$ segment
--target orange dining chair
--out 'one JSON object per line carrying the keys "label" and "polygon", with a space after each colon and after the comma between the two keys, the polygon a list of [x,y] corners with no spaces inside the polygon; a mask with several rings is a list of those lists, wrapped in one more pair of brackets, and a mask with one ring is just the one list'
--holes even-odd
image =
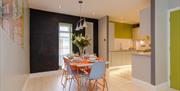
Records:
{"label": "orange dining chair", "polygon": [[72,80],[73,80],[77,82],[77,87],[78,91],[80,91],[80,73],[75,70],[74,71],[70,63],[72,62],[66,57],[62,58],[64,59],[64,62],[66,66],[65,69],[66,67],[65,76],[65,81],[63,85],[65,88],[67,84],[67,81],[69,81],[69,90],[70,90],[72,82]]}
{"label": "orange dining chair", "polygon": [[[63,79],[67,74],[67,64],[66,66],[65,61],[63,57],[64,63],[64,65],[62,67],[62,72],[61,79],[61,83],[63,86],[63,87],[67,86],[63,83]],[[67,58],[66,57],[66,59],[67,59]],[[68,61],[69,61],[69,60],[68,59]]]}

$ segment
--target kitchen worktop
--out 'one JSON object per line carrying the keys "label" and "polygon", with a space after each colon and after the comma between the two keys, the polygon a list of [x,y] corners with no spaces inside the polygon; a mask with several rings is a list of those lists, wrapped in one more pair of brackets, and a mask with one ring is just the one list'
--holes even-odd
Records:
{"label": "kitchen worktop", "polygon": [[151,56],[151,52],[134,52],[133,55],[138,56]]}
{"label": "kitchen worktop", "polygon": [[144,52],[137,50],[112,50],[109,52],[131,52],[133,54],[131,55],[140,56],[151,56],[151,52]]}
{"label": "kitchen worktop", "polygon": [[109,52],[135,52],[132,50],[112,50]]}

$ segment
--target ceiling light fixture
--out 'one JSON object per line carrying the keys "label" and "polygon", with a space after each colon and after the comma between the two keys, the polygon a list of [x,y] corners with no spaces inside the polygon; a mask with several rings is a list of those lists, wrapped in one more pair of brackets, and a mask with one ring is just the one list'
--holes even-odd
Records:
{"label": "ceiling light fixture", "polygon": [[87,23],[85,18],[81,17],[82,7],[83,2],[84,1],[80,0],[78,2],[80,6],[80,19],[77,23],[76,28],[75,30],[78,31],[82,29],[87,28]]}

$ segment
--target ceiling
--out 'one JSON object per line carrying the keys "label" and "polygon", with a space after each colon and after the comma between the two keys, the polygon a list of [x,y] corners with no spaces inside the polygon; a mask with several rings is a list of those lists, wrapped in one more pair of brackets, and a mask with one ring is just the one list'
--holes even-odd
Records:
{"label": "ceiling", "polygon": [[[84,2],[82,6],[82,12],[81,16],[98,19],[102,17],[107,15],[109,16],[111,21],[122,22],[133,24],[138,23],[139,21],[139,14],[140,10],[141,10],[149,6],[150,6],[150,0],[83,0]],[[30,9],[31,8],[38,9],[48,11],[73,15],[79,16],[80,14],[80,7],[78,3],[78,0],[29,0]],[[61,5],[61,8],[58,7]]]}

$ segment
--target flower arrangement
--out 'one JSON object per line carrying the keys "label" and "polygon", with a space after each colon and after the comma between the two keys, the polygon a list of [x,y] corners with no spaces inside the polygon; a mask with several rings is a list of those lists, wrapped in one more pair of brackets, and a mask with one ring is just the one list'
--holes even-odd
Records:
{"label": "flower arrangement", "polygon": [[87,46],[92,45],[90,43],[91,39],[89,38],[87,37],[89,36],[83,36],[82,34],[78,35],[73,34],[72,40],[73,44],[77,46],[79,48],[80,54],[80,55],[84,54],[84,51]]}

